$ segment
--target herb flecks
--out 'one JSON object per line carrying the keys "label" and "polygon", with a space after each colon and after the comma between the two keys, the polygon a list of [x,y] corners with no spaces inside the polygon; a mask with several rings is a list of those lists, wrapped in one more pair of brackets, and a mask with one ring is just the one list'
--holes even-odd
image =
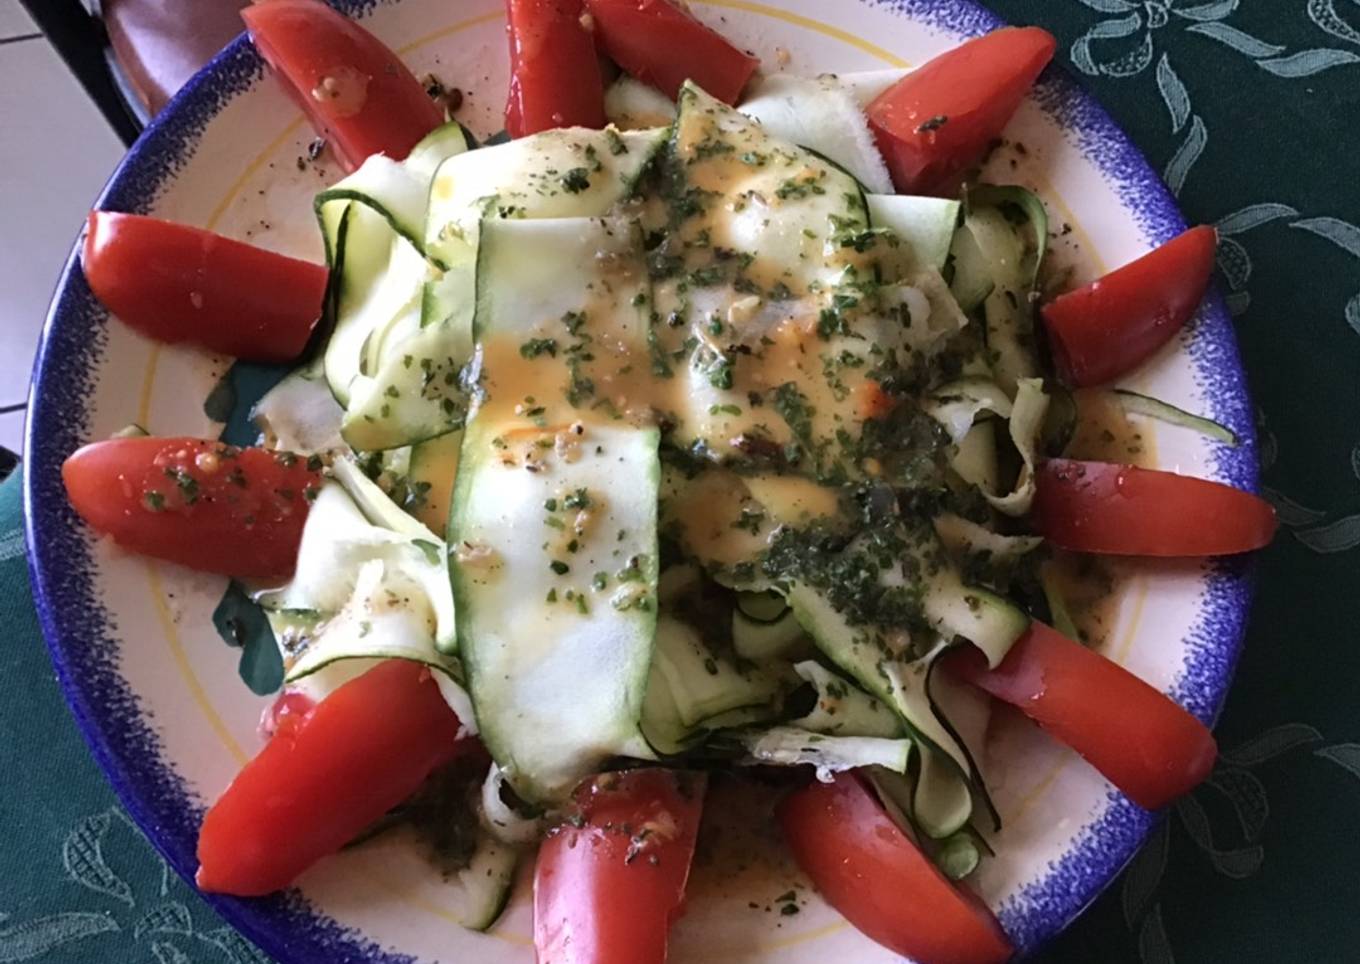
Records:
{"label": "herb flecks", "polygon": [[591,185],[588,168],[582,167],[577,167],[566,172],[561,178],[561,183],[564,190],[572,194],[577,194],[589,189]]}
{"label": "herb flecks", "polygon": [[549,338],[531,338],[522,343],[519,350],[522,358],[533,359],[545,354],[552,358],[557,357],[558,347],[557,339]]}

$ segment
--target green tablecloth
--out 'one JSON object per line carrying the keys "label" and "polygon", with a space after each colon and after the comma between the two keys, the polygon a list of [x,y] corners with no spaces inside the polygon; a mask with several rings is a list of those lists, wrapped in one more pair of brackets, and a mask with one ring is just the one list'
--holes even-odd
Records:
{"label": "green tablecloth", "polygon": [[[1013,22],[1038,22],[1058,35],[1062,60],[1090,86],[1177,190],[1189,221],[1218,224],[1223,240],[1220,280],[1233,308],[1263,429],[1265,480],[1282,513],[1282,535],[1260,561],[1260,591],[1245,656],[1218,733],[1223,756],[1211,782],[1178,806],[1122,880],[1039,959],[1048,962],[1347,961],[1360,957],[1360,875],[1355,869],[1360,846],[1350,820],[1360,809],[1360,661],[1350,629],[1360,624],[1360,588],[1355,577],[1360,540],[1360,210],[1360,0],[992,0],[992,6]],[[32,611],[24,562],[17,478],[0,487],[1,765],[7,775],[0,805],[0,962],[28,961],[240,964],[263,961],[171,874],[124,816],[76,732],[56,686]]]}

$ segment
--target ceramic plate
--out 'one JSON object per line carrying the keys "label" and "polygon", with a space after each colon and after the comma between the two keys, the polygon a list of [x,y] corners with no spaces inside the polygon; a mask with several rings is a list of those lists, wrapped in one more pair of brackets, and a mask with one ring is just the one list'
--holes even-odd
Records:
{"label": "ceramic plate", "polygon": [[[135,421],[156,434],[216,435],[221,429],[199,405],[228,363],[195,351],[155,346],[116,322],[94,301],[74,259],[62,279],[43,338],[33,390],[26,464],[30,549],[38,606],[57,672],[85,736],[133,816],[180,874],[193,877],[196,832],[204,809],[258,746],[256,724],[267,699],[253,696],[239,682],[236,651],[223,645],[209,622],[224,581],[126,554],[93,539],[66,504],[60,481],[60,462],[79,445]],[[243,38],[232,44],[193,80],[135,145],[100,198],[99,207],[150,214],[203,227],[283,252],[321,260],[309,197],[339,172],[302,161],[313,134]],[[1002,724],[989,735],[985,766],[1006,825],[975,883],[1020,948],[1032,948],[1061,929],[1117,874],[1154,822],[1076,758],[1027,727]],[[441,878],[401,839],[391,839],[324,861],[287,895],[265,900],[212,899],[224,916],[281,962],[524,962],[532,960],[528,889],[522,881],[510,910],[490,934],[465,932],[450,919]],[[1027,149],[997,151],[990,179],[1028,184],[1043,194],[1061,236],[1053,243],[1083,281],[1144,253],[1185,227],[1164,185],[1102,110],[1062,74],[1050,70],[1006,133]],[[911,65],[1001,24],[969,0],[692,0],[696,14],[772,65],[800,73]],[[1246,570],[1227,565],[1131,567],[1122,579],[1102,651],[1210,721],[1222,702],[1241,640],[1249,592]],[[1244,441],[1233,450],[1172,427],[1141,427],[1154,465],[1256,489],[1254,436],[1233,333],[1219,297],[1213,295],[1186,334],[1140,373],[1133,387],[1227,423]],[[892,959],[814,898],[793,918],[763,910],[787,885],[768,876],[729,873],[701,882],[673,939],[673,961],[871,961]],[[341,0],[339,4],[396,49],[418,76],[430,73],[466,94],[459,117],[481,137],[497,130],[507,77],[501,0]]]}

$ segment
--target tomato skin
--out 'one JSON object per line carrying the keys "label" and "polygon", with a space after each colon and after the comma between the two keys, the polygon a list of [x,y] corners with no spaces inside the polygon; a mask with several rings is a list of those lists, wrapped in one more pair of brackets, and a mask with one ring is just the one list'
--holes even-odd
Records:
{"label": "tomato skin", "polygon": [[68,457],[63,466],[63,479],[72,507],[99,533],[108,535],[126,549],[201,570],[245,578],[278,579],[292,574],[311,498],[321,486],[320,466],[304,458],[257,448],[239,448],[216,441],[187,438],[140,437],[107,440],[86,445]]}
{"label": "tomato skin", "polygon": [[261,737],[267,740],[279,734],[294,735],[315,709],[316,702],[301,692],[284,690],[262,714],[258,731]]}
{"label": "tomato skin", "polygon": [[1208,225],[1190,229],[1133,262],[1084,287],[1059,296],[1041,309],[1058,371],[1071,385],[1083,387],[1106,383],[1136,368],[1179,332],[1194,315],[1206,293],[1213,272],[1217,242],[1217,231]]}
{"label": "tomato skin", "polygon": [[312,122],[318,133],[327,139],[347,171],[356,170],[370,154],[382,153],[398,161],[404,158],[420,139],[444,122],[444,114],[398,57],[366,29],[318,0],[271,0],[245,7],[241,12],[256,48]]}
{"label": "tomato skin", "polygon": [[601,775],[578,789],[570,819],[550,834],[540,847],[534,879],[534,932],[537,964],[664,964],[669,926],[680,914],[699,825],[706,782],[703,775],[649,768]]}
{"label": "tomato skin", "polygon": [[737,48],[718,33],[669,0],[585,0],[593,20],[595,33],[603,51],[626,72],[675,99],[684,81],[690,79],[713,97],[733,105],[760,63],[759,59]]}
{"label": "tomato skin", "polygon": [[336,851],[417,790],[434,770],[478,745],[475,739],[459,739],[460,722],[444,701],[428,667],[412,662],[389,659],[344,685],[318,704],[299,725],[281,730],[239,774],[207,814],[199,835],[197,884],[201,891],[258,897],[287,887],[314,862]]}
{"label": "tomato skin", "polygon": [[506,132],[513,138],[521,136],[515,132],[523,130],[523,122],[521,112],[521,98],[518,81],[512,69],[510,80],[508,85],[507,100],[503,116],[503,120]]}
{"label": "tomato skin", "polygon": [[1270,542],[1278,526],[1273,506],[1253,494],[1214,482],[1161,471],[1117,464],[1056,459],[1039,466],[1033,520],[1037,532],[1056,545],[1069,550],[1092,553],[1166,557],[1181,557],[1235,554],[1261,548]]}
{"label": "tomato skin", "polygon": [[865,114],[899,193],[935,193],[947,189],[958,174],[978,162],[1009,121],[1056,50],[1056,39],[1038,27],[1007,27],[966,42],[918,67],[872,101]]}
{"label": "tomato skin", "polygon": [[581,126],[601,129],[605,124],[603,81],[592,35],[582,24],[583,0],[506,0],[507,22],[512,77],[505,116],[506,130],[515,138],[558,127]]}
{"label": "tomato skin", "polygon": [[1139,806],[1156,811],[1193,789],[1210,774],[1217,756],[1216,742],[1207,727],[1174,701],[1121,666],[1039,622],[1034,622],[995,671],[988,669],[984,655],[973,647],[965,647],[946,655],[946,668],[1002,701],[1017,707],[1056,739],[1075,750]]}
{"label": "tomato skin", "polygon": [[954,886],[893,822],[871,790],[854,773],[837,773],[832,783],[813,782],[784,799],[777,812],[784,835],[800,867],[809,875],[824,899],[862,933],[896,953],[930,964],[993,964],[1007,960],[1014,951],[991,912],[973,895]]}
{"label": "tomato skin", "polygon": [[872,379],[867,379],[854,389],[856,398],[856,411],[859,417],[866,420],[884,417],[893,411],[899,401],[883,389],[880,383]]}
{"label": "tomato skin", "polygon": [[89,215],[81,259],[85,278],[100,301],[124,322],[149,338],[168,343],[188,342],[224,354],[259,362],[291,361],[302,352],[321,311],[328,273],[323,266],[284,256],[198,229],[140,215],[95,211]]}

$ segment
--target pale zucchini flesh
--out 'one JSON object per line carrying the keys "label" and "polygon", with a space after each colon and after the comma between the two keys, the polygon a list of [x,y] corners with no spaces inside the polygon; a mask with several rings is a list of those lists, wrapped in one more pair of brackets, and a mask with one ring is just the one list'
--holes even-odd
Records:
{"label": "pale zucchini flesh", "polygon": [[[563,376],[567,342],[618,346],[623,358],[645,348],[647,278],[636,228],[620,218],[561,218],[530,220],[486,219],[480,229],[476,317],[479,404],[464,433],[449,524],[456,543],[451,567],[459,613],[459,642],[486,745],[516,791],[530,802],[554,803],[608,757],[652,755],[639,727],[656,629],[658,564],[657,501],[660,480],[659,431],[579,404],[556,378]],[[580,364],[603,384],[608,373],[583,359]],[[607,365],[612,354],[598,348],[594,365]],[[525,351],[550,341],[561,349]]]}
{"label": "pale zucchini flesh", "polygon": [[815,767],[820,778],[830,779],[829,774],[871,766],[878,766],[900,774],[906,770],[911,757],[912,741],[904,738],[829,736],[789,726],[781,726],[742,734],[738,737],[753,762],[783,766],[809,765]]}
{"label": "pale zucchini flesh", "polygon": [[[740,762],[880,771],[930,853],[949,851],[951,873],[971,872],[979,854],[967,827],[982,787],[969,750],[981,742],[987,710],[951,691],[934,704],[930,670],[947,646],[966,639],[997,665],[1030,619],[1001,595],[965,583],[959,567],[977,559],[1017,560],[1037,544],[949,514],[912,524],[904,563],[882,562],[881,588],[905,588],[912,607],[901,625],[854,625],[828,601],[843,589],[765,554],[782,530],[824,526],[839,539],[878,537],[853,526],[856,503],[892,459],[823,460],[822,441],[853,453],[860,430],[883,411],[869,380],[936,419],[935,469],[960,513],[1026,513],[1046,400],[1029,343],[1030,293],[1044,249],[1042,205],[1026,191],[984,188],[974,193],[961,227],[959,201],[896,196],[862,111],[901,71],[809,79],[764,77],[739,113],[687,84],[676,103],[626,77],[610,87],[608,108],[624,130],[566,129],[474,151],[456,122],[431,133],[402,164],[378,156],[317,201],[333,276],[326,316],[335,324],[318,363],[296,373],[259,408],[273,441],[306,452],[351,447],[384,487],[407,494],[403,507],[343,457],[317,503],[294,580],[260,598],[288,655],[288,685],[322,696],[380,659],[403,658],[431,665],[447,701],[491,751],[495,776],[529,804],[532,815],[477,848],[456,913],[475,929],[492,924],[510,891],[517,841],[538,831],[536,814],[561,804],[584,777],[627,760],[745,751]],[[722,608],[710,641],[681,619],[690,601],[714,599]],[[1013,446],[1024,466],[1013,487],[999,478],[997,441]],[[661,579],[658,522],[683,561]]]}
{"label": "pale zucchini flesh", "polygon": [[771,135],[814,151],[834,162],[854,176],[869,191],[887,195],[893,191],[892,181],[861,108],[849,91],[833,77],[804,78],[784,73],[764,75],[740,106],[741,111],[757,120]]}
{"label": "pale zucchini flesh", "polygon": [[680,722],[687,727],[696,727],[705,721],[730,711],[752,706],[769,706],[778,694],[777,684],[758,669],[744,669],[707,646],[693,629],[673,617],[661,616],[657,622],[653,660],[672,695]]}
{"label": "pale zucchini flesh", "polygon": [[[462,442],[461,432],[454,431],[417,443],[412,449],[409,473],[409,482],[413,496],[413,515],[434,532],[446,532],[449,512]],[[455,533],[447,532],[446,537],[456,541]]]}
{"label": "pale zucchini flesh", "polygon": [[[653,429],[592,427],[589,448],[576,462],[550,461],[543,473],[504,463],[490,442],[500,426],[487,426],[474,419],[466,433],[450,525],[460,543],[450,561],[458,616],[458,637],[484,742],[520,796],[534,803],[560,802],[578,782],[611,756],[651,756],[638,727],[656,623],[657,546],[656,541],[657,432]],[[588,491],[594,507],[593,534],[574,552],[545,553],[545,503],[580,490]],[[595,589],[595,573],[605,573],[605,588]]]}

